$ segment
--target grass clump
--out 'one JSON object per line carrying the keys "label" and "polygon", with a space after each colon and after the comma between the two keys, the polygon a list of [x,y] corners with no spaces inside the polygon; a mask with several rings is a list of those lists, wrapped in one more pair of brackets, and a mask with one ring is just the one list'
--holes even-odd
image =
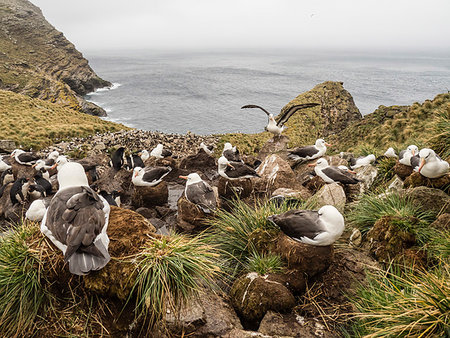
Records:
{"label": "grass clump", "polygon": [[446,108],[439,113],[434,120],[432,125],[433,129],[435,135],[430,139],[430,145],[436,152],[440,156],[445,159],[450,159],[450,104],[448,104]]}
{"label": "grass clump", "polygon": [[221,251],[223,265],[229,276],[233,277],[246,268],[247,261],[259,253],[252,237],[257,231],[259,235],[265,234],[270,237],[273,232],[277,233],[278,231],[275,225],[266,219],[268,216],[285,212],[292,209],[310,209],[314,207],[313,202],[299,203],[285,202],[280,205],[273,201],[265,202],[257,201],[252,206],[239,199],[231,201],[231,211],[227,211],[222,209],[218,210],[215,218],[208,221],[211,228],[211,241],[217,244]]}
{"label": "grass clump", "polygon": [[450,267],[448,262],[443,262],[431,271],[423,270],[406,270],[393,267],[388,271],[381,271],[368,273],[367,284],[359,288],[356,299],[352,299],[358,311],[355,316],[356,320],[353,330],[356,336],[375,337],[387,336],[392,337],[443,337],[448,336],[450,329]]}
{"label": "grass clump", "polygon": [[0,332],[2,336],[9,337],[21,335],[25,335],[32,332],[35,319],[49,296],[41,280],[42,277],[40,271],[42,267],[42,263],[37,253],[30,250],[26,243],[26,239],[32,236],[35,231],[39,231],[37,227],[26,227],[26,225],[20,225],[9,233],[0,239]]}
{"label": "grass clump", "polygon": [[279,255],[269,253],[265,254],[261,254],[257,252],[253,252],[251,256],[247,260],[246,266],[246,270],[250,272],[256,272],[261,275],[265,275],[274,273],[278,273],[282,272],[285,267],[285,265]]}
{"label": "grass clump", "polygon": [[349,214],[348,219],[351,224],[359,228],[362,233],[366,233],[375,223],[378,220],[384,216],[390,216],[404,218],[415,218],[429,225],[435,219],[436,215],[432,211],[425,210],[413,203],[411,201],[409,197],[402,195],[397,192],[383,195],[376,195],[375,193],[365,194],[352,210]]}
{"label": "grass clump", "polygon": [[214,288],[214,280],[220,270],[217,263],[217,250],[214,246],[207,244],[203,235],[191,238],[180,234],[174,234],[169,237],[156,238],[152,241],[136,256],[137,266],[137,277],[132,292],[136,297],[136,312],[138,316],[143,316],[148,322],[151,327],[160,322],[168,312],[175,314],[179,313],[180,307],[193,297],[198,295],[204,285]]}
{"label": "grass clump", "polygon": [[378,161],[376,165],[378,172],[371,187],[371,191],[375,191],[376,190],[381,188],[379,187],[385,187],[390,180],[395,176],[394,170],[393,169],[397,161],[395,158],[383,158]]}

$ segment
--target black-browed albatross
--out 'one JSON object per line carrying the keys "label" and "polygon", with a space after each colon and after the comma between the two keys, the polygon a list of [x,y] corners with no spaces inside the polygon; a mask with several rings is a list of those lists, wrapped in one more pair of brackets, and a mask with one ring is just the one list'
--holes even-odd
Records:
{"label": "black-browed albatross", "polygon": [[295,105],[285,110],[280,112],[277,116],[278,121],[276,121],[275,116],[267,111],[267,110],[260,106],[251,104],[242,106],[241,109],[256,108],[260,109],[267,114],[268,118],[268,123],[265,129],[269,132],[277,136],[280,136],[285,128],[284,124],[288,122],[289,118],[296,112],[299,110],[314,107],[320,105],[317,103],[307,103],[303,104]]}
{"label": "black-browed albatross", "polygon": [[137,167],[133,169],[132,182],[135,186],[147,186],[152,187],[158,185],[162,180],[166,176],[171,172],[172,168],[168,166],[166,167],[144,167],[146,168]]}
{"label": "black-browed albatross", "polygon": [[288,157],[289,158],[295,161],[306,161],[322,157],[326,153],[327,147],[332,145],[327,143],[322,139],[317,139],[314,145],[296,148],[290,151]]}
{"label": "black-browed albatross", "polygon": [[179,176],[179,177],[187,180],[185,190],[185,196],[188,201],[194,204],[204,212],[208,214],[214,212],[216,209],[216,198],[213,190],[209,184],[201,179],[201,177],[196,173],[192,173],[187,176]]}
{"label": "black-browed albatross", "polygon": [[344,184],[355,184],[359,182],[359,180],[349,175],[339,168],[338,167],[330,166],[325,158],[320,158],[317,162],[312,164],[307,165],[315,167],[314,170],[317,176],[321,177],[326,183],[331,183],[338,182]]}
{"label": "black-browed albatross", "polygon": [[88,180],[81,164],[74,162],[68,162],[59,169],[58,176],[59,190],[52,199],[41,224],[41,232],[45,235],[63,252],[65,261],[69,263],[69,269],[72,274],[82,275],[102,268],[111,260],[108,252],[109,240],[106,231],[109,220],[110,206],[106,201],[88,186]]}
{"label": "black-browed albatross", "polygon": [[325,205],[317,211],[305,210],[291,210],[281,214],[269,216],[268,220],[272,222],[280,228],[285,234],[293,239],[302,243],[319,246],[327,246],[333,244],[342,234],[345,227],[344,219],[341,213],[332,205]]}
{"label": "black-browed albatross", "polygon": [[219,175],[227,179],[232,180],[244,179],[245,178],[260,177],[253,168],[241,162],[231,162],[224,157],[226,156],[221,156],[218,161],[218,171]]}

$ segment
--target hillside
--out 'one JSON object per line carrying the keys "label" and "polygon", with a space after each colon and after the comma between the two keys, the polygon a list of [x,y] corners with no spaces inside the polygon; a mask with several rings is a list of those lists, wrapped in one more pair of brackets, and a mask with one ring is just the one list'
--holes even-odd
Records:
{"label": "hillside", "polygon": [[98,77],[90,67],[87,61],[71,42],[66,39],[64,35],[47,22],[39,8],[25,0],[0,0],[0,89],[9,90],[36,98],[58,103],[75,110],[102,116],[106,115],[103,109],[91,103],[85,101],[81,96],[98,88],[110,85],[110,83]]}
{"label": "hillside", "polygon": [[17,145],[21,145],[24,149],[31,148],[36,150],[62,140],[72,137],[83,137],[97,133],[104,133],[110,131],[116,131],[124,129],[131,129],[122,125],[102,120],[100,118],[83,113],[46,101],[39,99],[34,99],[27,96],[7,91],[0,90],[0,139],[7,139],[15,141]]}

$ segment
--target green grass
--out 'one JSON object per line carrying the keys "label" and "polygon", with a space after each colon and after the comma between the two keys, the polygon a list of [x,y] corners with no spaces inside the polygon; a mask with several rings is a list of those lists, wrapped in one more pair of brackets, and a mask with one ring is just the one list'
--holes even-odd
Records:
{"label": "green grass", "polygon": [[376,167],[378,170],[377,176],[375,178],[373,183],[369,189],[374,192],[378,190],[379,191],[381,187],[387,188],[387,184],[395,175],[393,169],[397,161],[395,158],[381,158],[376,165]]}
{"label": "green grass", "polygon": [[439,155],[443,158],[449,160],[450,158],[450,105],[448,105],[445,110],[442,110],[436,117],[432,125],[434,133],[434,135],[429,141],[431,148]]}
{"label": "green grass", "polygon": [[447,337],[450,333],[450,267],[448,262],[443,262],[433,270],[408,270],[393,267],[388,271],[380,271],[368,274],[368,283],[359,289],[356,298],[351,298],[358,311],[355,315],[356,321],[353,327],[353,336],[376,337]]}
{"label": "green grass", "polygon": [[356,205],[350,212],[347,219],[354,226],[360,229],[363,234],[367,232],[375,223],[378,220],[384,216],[391,216],[405,218],[416,218],[420,221],[429,224],[436,219],[436,215],[430,211],[424,210],[420,207],[412,203],[410,199],[406,196],[400,195],[397,191],[383,196],[372,193],[364,195]]}
{"label": "green grass", "polygon": [[271,254],[272,253],[264,254],[260,254],[257,252],[252,252],[251,256],[247,258],[246,267],[247,272],[256,272],[261,275],[265,275],[274,273],[278,273],[282,272],[285,267],[284,263],[279,255]]}
{"label": "green grass", "polygon": [[37,253],[30,250],[24,241],[39,229],[36,227],[29,228],[25,225],[21,225],[14,229],[8,234],[0,240],[0,333],[5,336],[26,335],[31,332],[36,316],[41,312],[49,295],[42,284],[40,271],[43,267],[39,257]]}
{"label": "green grass", "polygon": [[152,327],[161,321],[168,311],[176,315],[179,311],[181,306],[197,295],[206,286],[214,288],[214,280],[220,270],[217,264],[217,250],[213,245],[206,244],[204,236],[190,238],[179,233],[152,240],[136,257],[137,265],[137,277],[134,284],[132,293],[136,298],[136,314],[143,317]]}
{"label": "green grass", "polygon": [[223,267],[229,278],[233,278],[246,268],[247,261],[259,253],[252,237],[256,232],[268,234],[279,231],[274,224],[267,220],[268,216],[285,212],[292,209],[311,209],[315,206],[313,202],[297,203],[299,204],[285,203],[278,205],[273,202],[265,202],[259,201],[252,205],[247,204],[241,200],[237,199],[232,202],[231,210],[227,211],[223,209],[218,210],[215,218],[209,221],[210,229],[210,240],[214,243],[221,249],[222,261]]}

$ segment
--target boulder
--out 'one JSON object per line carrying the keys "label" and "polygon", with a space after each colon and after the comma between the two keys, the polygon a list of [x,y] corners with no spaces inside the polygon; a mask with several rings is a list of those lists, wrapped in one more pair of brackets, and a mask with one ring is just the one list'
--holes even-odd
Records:
{"label": "boulder", "polygon": [[420,186],[406,191],[406,196],[417,206],[421,208],[425,211],[430,211],[436,214],[443,213],[450,213],[450,196],[441,190],[437,189]]}
{"label": "boulder", "polygon": [[134,188],[131,200],[132,205],[136,208],[143,207],[149,207],[153,206],[166,204],[168,200],[168,188],[166,182],[163,181],[157,185],[152,187],[148,186],[134,186]]}
{"label": "boulder", "polygon": [[285,199],[293,199],[304,200],[302,201],[309,199],[312,195],[310,191],[306,188],[302,186],[301,189],[293,190],[295,189],[285,188],[279,188],[275,190],[272,194],[271,198],[278,196],[282,197]]}
{"label": "boulder", "polygon": [[332,184],[327,184],[322,187],[313,197],[317,202],[319,207],[326,205],[332,205],[336,207],[342,213],[346,202],[346,196],[343,187],[338,183],[330,183]]}
{"label": "boulder", "polygon": [[188,169],[192,171],[198,171],[202,172],[206,169],[211,169],[215,171],[217,170],[214,156],[208,155],[203,149],[199,149],[201,150],[196,154],[185,157],[181,160],[179,167],[181,169]]}
{"label": "boulder", "polygon": [[356,169],[355,170],[356,174],[356,178],[360,180],[362,182],[358,183],[358,184],[360,188],[360,194],[363,194],[367,192],[373,183],[378,173],[378,169],[375,167],[371,165],[367,165],[367,166],[360,167]]}
{"label": "boulder", "polygon": [[320,322],[316,319],[311,318],[307,319],[294,313],[284,314],[277,313],[272,311],[268,311],[261,322],[257,331],[267,337],[302,337],[306,338],[321,337],[329,338],[334,337],[340,337],[339,333],[334,333],[327,330],[325,325]]}
{"label": "boulder", "polygon": [[256,192],[270,194],[278,188],[282,188],[301,189],[301,184],[297,180],[296,176],[289,164],[278,155],[272,154],[264,159],[256,171],[262,177],[253,179],[254,188]]}
{"label": "boulder", "polygon": [[16,145],[15,141],[9,140],[0,140],[0,152],[3,153],[10,153],[17,148]]}
{"label": "boulder", "polygon": [[405,188],[412,187],[424,186],[439,189],[445,192],[450,193],[450,173],[438,178],[431,179],[423,176],[419,172],[414,172],[405,180],[404,185]]}
{"label": "boulder", "polygon": [[366,246],[372,256],[379,262],[387,265],[391,263],[392,260],[408,264],[421,264],[425,258],[423,252],[421,253],[413,248],[416,243],[416,239],[414,235],[401,229],[398,224],[401,223],[410,223],[408,224],[419,222],[418,218],[406,217],[402,217],[384,216],[378,220],[366,235],[367,241]]}
{"label": "boulder", "polygon": [[398,176],[403,180],[404,180],[413,173],[413,170],[411,166],[408,166],[397,162],[393,168],[394,173]]}
{"label": "boulder", "polygon": [[397,175],[395,175],[388,183],[388,189],[386,190],[393,192],[397,191],[397,192],[402,190],[403,188],[404,183],[402,179]]}
{"label": "boulder", "polygon": [[146,218],[147,219],[149,219],[154,218],[158,216],[158,213],[155,209],[151,208],[141,207],[135,210],[135,211]]}
{"label": "boulder", "polygon": [[262,276],[255,272],[250,272],[236,280],[230,290],[230,297],[233,306],[242,319],[251,323],[256,323],[260,321],[268,310],[283,312],[291,310],[295,305],[295,298],[286,286],[274,280],[271,275]]}
{"label": "boulder", "polygon": [[221,336],[234,329],[242,329],[242,326],[236,313],[232,307],[223,300],[225,299],[214,293],[206,290],[199,296],[197,301],[194,301],[183,307],[178,318],[170,314],[167,315],[165,319],[168,328],[172,334],[177,335],[188,334],[192,337],[216,337]]}
{"label": "boulder", "polygon": [[0,216],[3,216],[7,210],[11,209],[12,207],[12,203],[10,197],[10,192],[13,184],[11,183],[9,183],[5,188],[2,195],[0,197]]}
{"label": "boulder", "polygon": [[288,146],[289,142],[289,137],[284,135],[280,135],[282,136],[273,136],[275,137],[269,139],[261,148],[258,154],[258,159],[262,161],[268,156],[272,154],[278,153],[286,150]]}
{"label": "boulder", "polygon": [[15,159],[11,159],[11,161],[10,161],[13,173],[15,179],[20,178],[25,178],[29,179],[33,177],[35,173],[34,167],[33,169],[32,166],[24,165],[22,165],[16,162]]}
{"label": "boulder", "polygon": [[441,215],[430,225],[430,226],[442,231],[446,231],[446,232],[450,231],[450,213],[445,213]]}
{"label": "boulder", "polygon": [[253,187],[252,180],[248,178],[244,179],[234,180],[229,180],[223,177],[220,177],[218,183],[218,192],[219,196],[227,199],[231,199],[237,196],[243,199],[249,197],[253,191]]}

